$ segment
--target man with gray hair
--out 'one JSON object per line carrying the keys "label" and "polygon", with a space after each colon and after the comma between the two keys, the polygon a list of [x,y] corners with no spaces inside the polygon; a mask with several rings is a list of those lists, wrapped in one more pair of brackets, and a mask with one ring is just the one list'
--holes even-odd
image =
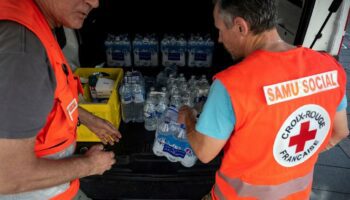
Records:
{"label": "man with gray hair", "polygon": [[78,95],[82,88],[78,78],[73,75],[52,30],[63,26],[78,29],[83,25],[84,20],[92,9],[98,7],[99,0],[0,0],[0,89],[2,93],[0,99],[0,199],[5,200],[9,199],[24,200],[32,199],[39,200],[70,200],[77,196],[79,189],[79,179],[86,176],[102,174],[116,162],[114,153],[103,151],[103,145],[92,146],[83,156],[73,156],[76,144],[76,131],[79,117],[81,123],[85,125],[91,130],[105,143],[115,144],[121,137],[119,131],[110,123],[78,107]]}
{"label": "man with gray hair", "polygon": [[243,60],[215,75],[207,101],[197,122],[191,108],[185,106],[180,109],[179,122],[186,124],[187,136],[191,146],[199,159],[206,164],[218,155],[222,149],[224,153],[221,165],[216,174],[216,180],[211,192],[205,199],[252,199],[269,200],[286,199],[308,199],[311,191],[313,171],[319,153],[334,146],[342,139],[348,135],[345,88],[346,84],[345,72],[340,64],[329,55],[306,48],[292,46],[281,39],[276,29],[277,12],[275,0],[216,0],[213,14],[216,28],[220,31],[218,40],[234,58],[242,58]]}

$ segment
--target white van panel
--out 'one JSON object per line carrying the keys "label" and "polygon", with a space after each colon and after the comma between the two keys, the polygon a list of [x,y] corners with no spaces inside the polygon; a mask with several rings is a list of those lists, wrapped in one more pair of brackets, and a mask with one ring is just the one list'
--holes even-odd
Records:
{"label": "white van panel", "polygon": [[[345,31],[346,24],[349,11],[350,4],[350,0],[343,0],[343,1],[339,9],[336,13],[333,13],[325,27],[322,32],[322,36],[314,45],[313,49],[326,51],[333,55],[338,55],[339,50]],[[316,0],[312,15],[310,21],[309,26],[304,39],[303,46],[310,47],[316,35],[320,29],[327,16],[329,12],[328,9],[333,1],[327,0]]]}

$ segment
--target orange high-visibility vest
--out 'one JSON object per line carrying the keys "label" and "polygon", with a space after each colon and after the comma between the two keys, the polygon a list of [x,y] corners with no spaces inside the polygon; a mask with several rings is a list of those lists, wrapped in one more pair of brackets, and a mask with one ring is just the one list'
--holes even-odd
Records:
{"label": "orange high-visibility vest", "polygon": [[212,190],[213,199],[250,199],[269,200],[292,199],[299,200],[308,199],[310,194],[313,175],[313,169],[319,153],[325,148],[331,135],[335,113],[345,93],[346,77],[343,69],[331,56],[300,47],[286,52],[269,52],[260,50],[255,52],[239,63],[217,74],[215,78],[221,81],[228,92],[235,112],[236,120],[235,129],[224,148],[224,154],[221,165],[216,174],[216,182]]}
{"label": "orange high-visibility vest", "polygon": [[[53,107],[47,118],[46,124],[36,137],[35,152],[38,157],[49,156],[62,151],[75,144],[76,138],[76,129],[78,118],[78,91],[82,91],[79,79],[73,75],[67,62],[53,34],[47,21],[33,0],[23,0],[19,1],[15,0],[4,0],[0,2],[0,20],[10,20],[21,24],[34,33],[39,39],[45,48],[49,60],[54,71],[57,85],[56,87]],[[72,199],[76,194],[79,188],[79,180],[72,181],[68,190],[53,198],[56,200],[65,200]]]}

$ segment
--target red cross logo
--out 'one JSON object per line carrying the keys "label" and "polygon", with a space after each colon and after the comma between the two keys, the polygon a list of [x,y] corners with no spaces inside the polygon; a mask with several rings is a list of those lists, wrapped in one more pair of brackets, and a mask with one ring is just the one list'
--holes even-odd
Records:
{"label": "red cross logo", "polygon": [[292,137],[290,138],[289,147],[296,145],[297,145],[296,152],[297,153],[304,150],[305,144],[306,142],[315,138],[317,130],[316,129],[314,130],[309,131],[310,121],[306,122],[303,122],[301,125],[300,134]]}

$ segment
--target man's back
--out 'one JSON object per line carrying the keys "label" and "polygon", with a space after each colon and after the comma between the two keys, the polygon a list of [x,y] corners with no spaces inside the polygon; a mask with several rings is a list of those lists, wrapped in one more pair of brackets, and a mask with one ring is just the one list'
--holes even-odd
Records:
{"label": "man's back", "polygon": [[[233,134],[226,144],[225,153],[222,164],[217,176],[233,181],[237,181],[241,184],[265,185],[269,187],[270,193],[263,192],[262,196],[273,195],[268,198],[280,198],[310,187],[312,178],[313,167],[317,159],[318,153],[323,150],[329,139],[333,120],[338,106],[344,95],[346,81],[344,71],[330,56],[302,48],[296,48],[285,52],[271,52],[259,50],[253,53],[240,63],[220,73],[216,76],[223,84],[229,93],[236,117],[235,130]],[[241,191],[240,196],[252,193],[252,187]],[[299,178],[299,182],[291,181]],[[272,183],[275,187],[271,188]]]}

